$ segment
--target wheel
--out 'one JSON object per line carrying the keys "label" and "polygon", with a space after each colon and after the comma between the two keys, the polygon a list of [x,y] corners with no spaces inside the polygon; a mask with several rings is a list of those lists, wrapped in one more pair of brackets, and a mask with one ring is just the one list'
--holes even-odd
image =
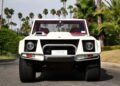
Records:
{"label": "wheel", "polygon": [[96,68],[87,69],[86,71],[85,78],[86,81],[96,81],[100,80],[100,67],[96,67]]}
{"label": "wheel", "polygon": [[98,57],[100,58],[92,62],[94,63],[92,64],[88,66],[87,66],[85,74],[85,80],[88,81],[99,81],[100,79],[101,73],[101,69],[100,56]]}
{"label": "wheel", "polygon": [[19,64],[19,72],[20,80],[23,82],[31,82],[35,80],[35,72],[32,66],[32,63],[31,65],[29,61],[28,63],[28,61],[21,58],[20,57]]}

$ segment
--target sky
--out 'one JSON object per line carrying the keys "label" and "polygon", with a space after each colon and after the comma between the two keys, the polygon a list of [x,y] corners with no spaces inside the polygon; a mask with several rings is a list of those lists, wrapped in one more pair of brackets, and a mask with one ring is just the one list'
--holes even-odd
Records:
{"label": "sky", "polygon": [[[4,8],[7,7],[11,8],[15,10],[15,12],[12,19],[13,19],[14,22],[17,22],[18,25],[14,28],[19,28],[19,20],[17,16],[18,13],[21,12],[22,12],[24,17],[28,16],[30,12],[33,12],[35,14],[35,18],[37,18],[38,13],[42,13],[45,8],[49,9],[49,10],[53,9],[53,8],[57,10],[58,9],[59,9],[63,6],[61,2],[59,1],[61,0],[4,0]],[[67,6],[70,5],[74,5],[76,2],[76,0],[67,0]],[[50,14],[46,17],[49,18],[53,18],[53,16],[49,13]]]}

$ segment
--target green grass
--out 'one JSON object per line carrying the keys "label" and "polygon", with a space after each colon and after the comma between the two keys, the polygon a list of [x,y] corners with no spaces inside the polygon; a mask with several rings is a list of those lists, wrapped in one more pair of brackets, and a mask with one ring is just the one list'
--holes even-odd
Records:
{"label": "green grass", "polygon": [[2,55],[1,57],[0,55],[0,60],[12,59],[16,59],[16,56],[8,56]]}
{"label": "green grass", "polygon": [[112,46],[104,46],[102,49],[102,51],[106,51],[113,50],[120,49],[120,45],[116,45]]}

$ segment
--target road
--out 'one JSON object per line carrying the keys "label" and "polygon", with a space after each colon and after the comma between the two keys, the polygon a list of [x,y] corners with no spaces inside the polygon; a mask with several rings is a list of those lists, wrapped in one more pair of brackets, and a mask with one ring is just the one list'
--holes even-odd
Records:
{"label": "road", "polygon": [[12,63],[8,63],[2,64],[0,66],[0,86],[120,86],[120,68],[109,66],[110,67],[102,65],[102,69],[101,72],[102,72],[101,76],[101,80],[96,82],[88,82],[83,80],[82,77],[79,72],[75,71],[70,73],[65,73],[61,72],[59,73],[53,72],[47,73],[46,71],[41,74],[41,76],[40,78],[38,73],[37,76],[37,80],[35,82],[29,83],[22,83],[19,79],[18,60],[16,63],[16,61]]}

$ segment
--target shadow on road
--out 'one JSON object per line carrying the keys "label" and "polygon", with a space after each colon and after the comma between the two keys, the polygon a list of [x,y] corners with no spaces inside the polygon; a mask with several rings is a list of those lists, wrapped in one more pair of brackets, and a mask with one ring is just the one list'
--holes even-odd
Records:
{"label": "shadow on road", "polygon": [[[62,72],[64,71],[43,71],[45,72],[41,72],[43,73],[37,77],[36,82],[43,81],[84,81],[84,74],[82,72],[76,71]],[[111,75],[109,75],[105,69],[102,69],[101,72],[101,80],[99,81],[103,81],[110,80],[114,77]]]}
{"label": "shadow on road", "polygon": [[107,71],[108,70],[102,69],[101,72],[101,81],[103,81],[110,80],[114,78],[113,75],[108,74]]}

